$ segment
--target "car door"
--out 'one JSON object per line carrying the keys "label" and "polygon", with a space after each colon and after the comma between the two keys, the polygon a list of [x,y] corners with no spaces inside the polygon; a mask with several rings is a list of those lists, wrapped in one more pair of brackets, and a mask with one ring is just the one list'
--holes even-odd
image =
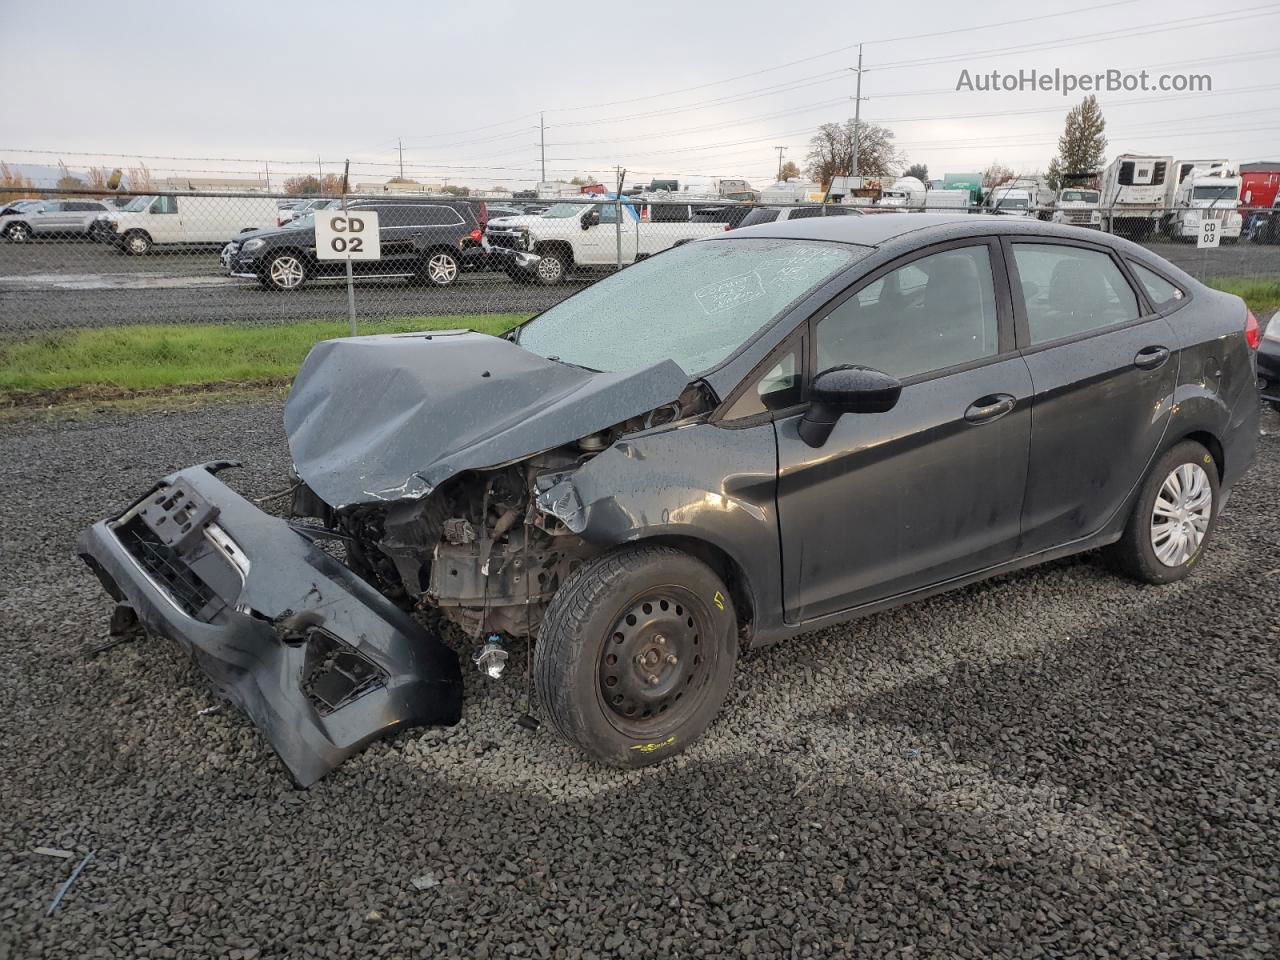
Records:
{"label": "car door", "polygon": [[45,204],[41,213],[30,218],[29,223],[33,235],[39,234],[46,235],[58,234],[66,231],[71,221],[72,215],[68,209],[69,203],[65,201],[54,201]]}
{"label": "car door", "polygon": [[178,196],[159,196],[149,205],[145,226],[154,243],[161,244],[182,242],[184,238],[181,220],[181,210]]}
{"label": "car door", "polygon": [[[575,261],[584,264],[612,264],[618,262],[620,243],[621,247],[621,262],[630,263],[635,259],[637,250],[637,226],[634,208],[626,204],[603,202],[595,205],[584,213],[580,223],[586,225],[580,237],[573,241]],[[617,223],[621,216],[621,230]]]}
{"label": "car door", "polygon": [[1022,525],[1024,553],[1034,553],[1096,533],[1120,508],[1159,449],[1169,423],[1179,363],[1174,333],[1169,322],[1149,309],[1108,247],[1080,242],[1026,238],[1006,241],[1018,343],[1030,371],[1034,389],[1032,445]]}
{"label": "car door", "polygon": [[381,262],[379,272],[412,272],[414,265],[410,262],[417,259],[414,243],[415,237],[440,232],[441,225],[448,223],[458,224],[462,220],[453,209],[443,205],[422,203],[396,205],[386,209],[383,215],[388,221],[385,226],[380,226],[381,246]]}
{"label": "car door", "polygon": [[1016,352],[1006,279],[999,241],[979,238],[926,247],[871,274],[811,321],[809,369],[818,372],[842,363],[873,367],[901,379],[902,391],[895,408],[885,413],[843,415],[821,448],[810,447],[799,436],[800,413],[776,421],[779,462],[778,498],[787,620],[801,622],[940,582],[1012,559],[1017,546],[1031,432],[1031,380],[1025,361]]}

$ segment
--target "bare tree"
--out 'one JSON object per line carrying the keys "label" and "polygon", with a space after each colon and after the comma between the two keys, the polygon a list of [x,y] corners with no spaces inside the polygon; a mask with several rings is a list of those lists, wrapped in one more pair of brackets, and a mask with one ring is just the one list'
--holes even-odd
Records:
{"label": "bare tree", "polygon": [[903,177],[913,177],[921,181],[927,188],[929,183],[929,174],[927,165],[922,163],[914,163],[903,172]]}
{"label": "bare tree", "polygon": [[304,176],[296,176],[288,178],[284,181],[284,191],[289,194],[297,195],[328,194],[340,194],[343,190],[343,177],[338,174],[324,174],[322,179],[314,175],[309,174]]}
{"label": "bare tree", "polygon": [[[854,122],[850,120],[843,123],[828,123],[822,125],[811,139],[807,158],[809,175],[826,187],[833,176],[848,175],[853,167]],[[858,128],[858,170],[861,175],[883,176],[902,164],[906,157],[893,145],[894,133],[886,127],[863,123]]]}
{"label": "bare tree", "polygon": [[137,167],[128,167],[127,174],[128,189],[134,192],[145,192],[153,189],[153,179],[151,171],[144,162],[140,161]]}
{"label": "bare tree", "polygon": [[982,174],[982,185],[984,189],[990,189],[1013,179],[1014,175],[1013,170],[997,161],[993,160]]}
{"label": "bare tree", "polygon": [[4,188],[0,193],[0,203],[7,203],[21,199],[38,199],[41,195],[34,191],[34,184],[32,180],[11,167],[6,163],[0,161],[0,188]]}

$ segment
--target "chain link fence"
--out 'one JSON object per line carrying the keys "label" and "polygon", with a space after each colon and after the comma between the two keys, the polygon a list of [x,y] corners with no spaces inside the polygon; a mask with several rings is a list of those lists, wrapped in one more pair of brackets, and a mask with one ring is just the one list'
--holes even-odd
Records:
{"label": "chain link fence", "polygon": [[[682,243],[759,223],[813,216],[874,215],[894,208],[803,204],[775,206],[669,194],[622,198],[587,196],[533,201],[386,194],[302,197],[276,194],[173,192],[141,194],[0,190],[0,341],[69,328],[194,323],[261,325],[354,318],[357,326],[378,321],[457,317],[461,325],[479,317],[525,317],[561,300],[602,275]],[[1125,233],[1199,278],[1243,284],[1280,278],[1280,212],[1232,208],[1147,210],[1138,215],[1087,207],[1058,210],[1002,210],[1009,215],[1028,215]],[[315,220],[330,208],[345,206],[349,212],[377,212],[380,256],[352,263],[350,291],[345,262],[317,257]],[[1195,240],[1204,218],[1219,221],[1220,247],[1198,250]]]}

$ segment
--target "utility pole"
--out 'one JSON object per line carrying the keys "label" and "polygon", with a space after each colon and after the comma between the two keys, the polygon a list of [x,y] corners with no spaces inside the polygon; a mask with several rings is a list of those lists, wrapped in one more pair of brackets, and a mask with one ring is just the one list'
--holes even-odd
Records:
{"label": "utility pole", "polygon": [[861,92],[861,82],[863,70],[862,63],[862,44],[858,46],[858,61],[856,69],[857,76],[855,98],[855,112],[852,148],[851,176],[859,176],[859,169],[860,115],[860,106],[862,101]]}
{"label": "utility pole", "polygon": [[783,155],[786,149],[786,146],[775,146],[772,148],[778,151],[778,167],[777,180],[782,181]]}
{"label": "utility pole", "polygon": [[545,156],[545,116],[544,112],[540,112],[540,155],[541,181],[546,183]]}
{"label": "utility pole", "polygon": [[404,180],[403,155],[402,139],[398,138],[399,162],[399,179]]}

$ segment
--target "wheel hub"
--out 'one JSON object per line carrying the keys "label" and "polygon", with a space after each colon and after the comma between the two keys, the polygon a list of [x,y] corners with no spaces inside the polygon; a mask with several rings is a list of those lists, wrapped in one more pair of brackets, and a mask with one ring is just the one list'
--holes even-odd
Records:
{"label": "wheel hub", "polygon": [[693,612],[684,603],[673,597],[656,595],[641,599],[619,618],[605,646],[599,667],[600,690],[605,703],[612,712],[627,721],[642,722],[664,714],[686,696],[699,689],[708,675],[708,667]]}
{"label": "wheel hub", "polygon": [[1200,547],[1212,517],[1213,503],[1212,489],[1204,469],[1197,463],[1184,463],[1175,468],[1166,478],[1156,496],[1150,526],[1151,543],[1157,559],[1166,566],[1176,567],[1187,563]]}

